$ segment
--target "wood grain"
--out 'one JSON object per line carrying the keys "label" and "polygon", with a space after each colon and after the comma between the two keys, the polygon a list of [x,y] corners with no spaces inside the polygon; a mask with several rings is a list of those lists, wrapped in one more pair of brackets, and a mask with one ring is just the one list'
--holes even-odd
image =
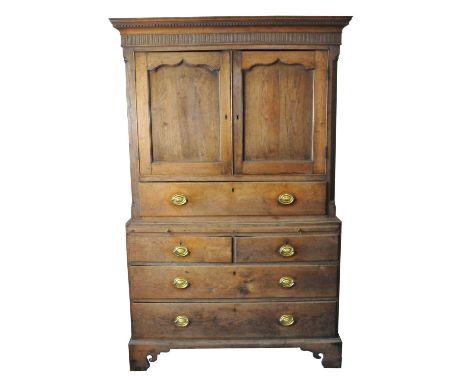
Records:
{"label": "wood grain", "polygon": [[[319,182],[301,183],[287,183],[283,182],[273,183],[266,182],[262,183],[216,183],[204,182],[194,183],[140,183],[141,216],[145,217],[158,216],[203,216],[244,215],[319,215],[325,214],[326,200],[326,184]],[[278,196],[285,192],[292,193],[296,199],[293,204],[287,205],[278,204]],[[181,193],[187,196],[188,202],[182,206],[174,206],[171,202],[171,195]]]}
{"label": "wood grain", "polygon": [[150,83],[153,161],[180,162],[218,162],[220,158],[219,94],[218,96],[219,83],[218,72],[203,66],[192,66],[183,62],[174,66],[163,66],[150,72]]}
{"label": "wood grain", "polygon": [[[127,236],[127,250],[129,262],[165,262],[180,263],[203,262],[232,262],[232,237],[226,237],[172,236],[164,236],[148,233],[129,233]],[[173,249],[178,245],[183,245],[189,250],[189,254],[185,257],[178,257],[173,254]]]}
{"label": "wood grain", "polygon": [[[309,298],[318,297],[337,297],[337,267],[332,265],[291,265],[230,265],[202,266],[196,265],[183,267],[179,266],[129,266],[129,274],[132,300],[180,299],[195,298],[260,298],[305,297]],[[295,279],[296,284],[291,288],[282,288],[278,282],[282,276],[289,276]],[[183,277],[189,281],[190,285],[187,289],[178,289],[173,286],[173,280],[177,277]]]}
{"label": "wood grain", "polygon": [[313,72],[300,65],[288,65],[277,61],[273,64],[256,66],[244,73],[244,160],[250,161],[261,160],[311,160],[312,143],[312,119],[313,109],[311,108],[313,83]]}
{"label": "wood grain", "polygon": [[328,84],[327,72],[328,64],[328,53],[325,51],[316,51],[315,53],[314,86],[314,115],[313,152],[313,158],[314,168],[313,172],[316,174],[326,174],[326,159],[327,137],[327,106]]}
{"label": "wood grain", "polygon": [[[236,247],[235,262],[299,262],[322,261],[336,261],[339,257],[339,234],[322,234],[309,235],[268,236],[242,237],[236,237]],[[285,257],[279,254],[279,248],[286,243],[293,246],[295,253],[292,257]]]}
{"label": "wood grain", "polygon": [[147,64],[147,54],[142,52],[135,52],[135,75],[137,110],[138,147],[139,153],[140,174],[145,175],[151,175],[152,152],[151,147],[151,123],[149,105],[149,90]]}
{"label": "wood grain", "polygon": [[234,133],[235,173],[244,175],[265,174],[325,174],[327,135],[327,60],[328,54],[326,50],[313,50],[309,51],[265,51],[235,52],[233,59],[233,85]]}
{"label": "wood grain", "polygon": [[[138,339],[151,338],[192,338],[288,338],[301,337],[305,338],[332,337],[337,335],[335,328],[336,302],[291,302],[257,303],[182,303],[178,304],[164,303],[135,303],[131,304],[133,323],[133,336]],[[284,327],[278,323],[278,318],[283,314],[292,314],[296,320],[292,326]],[[186,327],[176,327],[173,322],[177,315],[186,315],[191,323]]]}

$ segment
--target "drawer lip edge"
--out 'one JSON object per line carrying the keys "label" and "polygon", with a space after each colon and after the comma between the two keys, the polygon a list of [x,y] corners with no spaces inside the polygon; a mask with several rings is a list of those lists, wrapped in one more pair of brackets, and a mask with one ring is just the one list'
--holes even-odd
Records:
{"label": "drawer lip edge", "polygon": [[262,304],[291,303],[339,303],[339,297],[331,297],[315,298],[311,297],[307,298],[303,297],[296,298],[289,298],[281,297],[277,298],[271,297],[269,298],[251,298],[247,299],[243,298],[221,298],[217,299],[211,298],[202,299],[198,298],[184,299],[171,299],[163,300],[159,299],[149,300],[143,300],[134,299],[130,300],[131,304],[172,304],[175,306],[181,304],[201,304],[199,303],[208,304]]}
{"label": "drawer lip edge", "polygon": [[263,216],[242,216],[242,221],[232,219],[236,216],[194,217],[185,217],[133,218],[129,219],[126,224],[126,233],[150,233],[171,235],[174,234],[184,234],[210,235],[217,236],[216,234],[220,235],[240,237],[261,234],[297,234],[320,233],[334,233],[341,234],[342,221],[336,217],[324,215],[319,216],[315,215],[305,215],[303,216],[276,216],[275,218]]}

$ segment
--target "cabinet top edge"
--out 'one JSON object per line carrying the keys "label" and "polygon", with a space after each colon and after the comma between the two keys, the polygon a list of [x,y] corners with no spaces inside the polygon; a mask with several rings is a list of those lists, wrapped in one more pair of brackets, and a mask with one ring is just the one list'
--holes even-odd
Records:
{"label": "cabinet top edge", "polygon": [[222,17],[188,17],[142,18],[111,18],[109,19],[113,26],[120,31],[128,29],[145,28],[188,28],[192,27],[197,28],[214,27],[212,28],[223,27],[289,27],[334,27],[343,28],[348,25],[353,16],[230,16],[228,17],[224,16]]}

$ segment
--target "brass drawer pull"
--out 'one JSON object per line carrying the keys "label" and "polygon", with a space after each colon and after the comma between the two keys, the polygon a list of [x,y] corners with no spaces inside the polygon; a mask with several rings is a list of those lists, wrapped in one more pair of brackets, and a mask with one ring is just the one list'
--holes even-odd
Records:
{"label": "brass drawer pull", "polygon": [[287,314],[285,314],[281,316],[278,321],[283,326],[289,326],[293,325],[295,321],[293,315]]}
{"label": "brass drawer pull", "polygon": [[189,255],[189,249],[186,247],[182,245],[179,245],[174,248],[172,254],[178,257],[185,257]]}
{"label": "brass drawer pull", "polygon": [[285,257],[289,257],[294,256],[295,252],[295,251],[294,247],[288,244],[285,244],[281,246],[278,251],[281,256]]}
{"label": "brass drawer pull", "polygon": [[173,284],[175,288],[179,289],[183,289],[187,288],[190,284],[188,280],[184,278],[180,277],[176,277],[173,281]]}
{"label": "brass drawer pull", "polygon": [[174,194],[173,196],[172,194],[171,200],[172,204],[176,205],[177,206],[181,206],[187,203],[188,200],[186,196],[182,194]]}
{"label": "brass drawer pull", "polygon": [[288,276],[282,276],[279,281],[279,285],[284,288],[290,288],[294,286],[295,285],[295,281],[292,277]]}
{"label": "brass drawer pull", "polygon": [[285,205],[289,205],[293,203],[295,199],[295,198],[292,194],[288,193],[283,193],[278,196],[278,202],[281,204]]}
{"label": "brass drawer pull", "polygon": [[176,317],[174,321],[174,324],[179,327],[185,327],[189,325],[190,323],[190,321],[188,317],[184,315],[180,315]]}

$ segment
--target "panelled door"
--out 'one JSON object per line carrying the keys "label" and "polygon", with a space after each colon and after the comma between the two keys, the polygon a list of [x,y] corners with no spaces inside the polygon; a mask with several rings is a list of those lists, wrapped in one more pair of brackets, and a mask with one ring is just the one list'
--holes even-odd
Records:
{"label": "panelled door", "polygon": [[327,120],[327,66],[328,56],[326,51],[316,51],[246,51],[233,53],[233,92],[234,136],[234,168],[236,174],[326,174]]}
{"label": "panelled door", "polygon": [[232,167],[230,77],[231,73],[229,52],[135,52],[136,72],[137,116],[139,142],[140,172],[141,177],[156,175],[214,175],[231,174]]}

